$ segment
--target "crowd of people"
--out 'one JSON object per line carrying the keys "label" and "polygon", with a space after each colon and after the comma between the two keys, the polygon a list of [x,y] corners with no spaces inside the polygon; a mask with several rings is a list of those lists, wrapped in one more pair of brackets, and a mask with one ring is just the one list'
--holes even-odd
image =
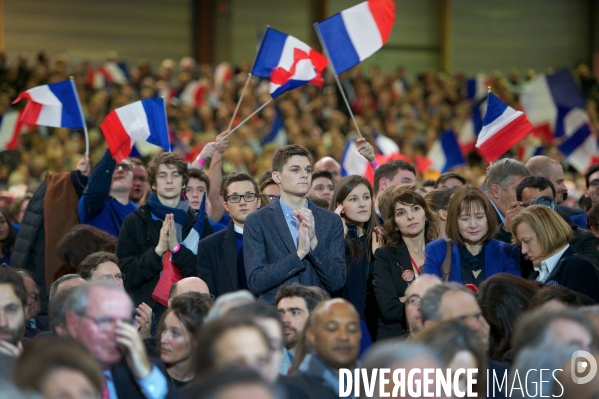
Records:
{"label": "crowd of people", "polygon": [[[460,78],[424,74],[419,82],[410,85],[400,69],[394,77],[373,68],[367,79],[357,69],[341,80],[368,140],[354,138],[333,84],[320,92],[308,86],[291,92],[236,134],[223,138],[248,68],[242,65],[237,75],[217,86],[209,68],[199,68],[206,90],[198,108],[170,98],[168,112],[177,149],[142,159],[131,157],[117,163],[93,133],[90,154],[81,154],[82,136],[76,131],[35,129],[23,137],[18,150],[1,153],[1,177],[11,186],[0,210],[0,381],[9,397],[80,398],[334,398],[340,395],[339,369],[423,369],[478,369],[475,391],[479,397],[529,397],[532,391],[571,398],[591,398],[599,392],[598,378],[581,386],[571,379],[571,355],[581,349],[599,359],[599,164],[592,165],[581,179],[586,200],[578,201],[576,177],[553,157],[538,155],[523,163],[508,156],[484,167],[481,161],[429,181],[405,158],[378,163],[368,133],[383,132],[397,141],[408,158],[424,153],[445,124],[457,123],[464,105]],[[75,76],[90,127],[97,126],[107,110],[188,82],[197,72],[191,60],[184,59],[176,76],[173,62],[165,62],[155,77],[145,62],[130,71],[130,84],[91,91],[82,72]],[[42,53],[35,69],[29,70],[23,56],[17,69],[6,68],[0,78],[5,103],[22,89],[67,77],[67,60],[59,58],[53,70]],[[359,152],[374,168],[373,183],[361,175],[344,176],[339,161],[347,140],[355,140]],[[262,82],[252,80],[238,116],[243,119],[269,94]],[[514,102],[519,81],[496,79],[497,90]],[[511,381],[518,375],[528,377],[515,392],[511,383],[499,388],[486,373]],[[281,122],[286,142],[262,144]],[[383,384],[374,391],[382,397],[393,388]],[[544,378],[541,369],[554,371],[556,380]]]}

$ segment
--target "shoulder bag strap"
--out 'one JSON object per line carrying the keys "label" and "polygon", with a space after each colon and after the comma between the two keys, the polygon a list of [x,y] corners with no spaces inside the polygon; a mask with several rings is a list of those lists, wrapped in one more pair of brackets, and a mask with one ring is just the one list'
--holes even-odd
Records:
{"label": "shoulder bag strap", "polygon": [[446,239],[446,246],[447,246],[445,259],[444,260],[441,266],[441,271],[442,281],[444,282],[448,282],[450,276],[452,271],[451,260],[452,246],[452,242],[450,239]]}

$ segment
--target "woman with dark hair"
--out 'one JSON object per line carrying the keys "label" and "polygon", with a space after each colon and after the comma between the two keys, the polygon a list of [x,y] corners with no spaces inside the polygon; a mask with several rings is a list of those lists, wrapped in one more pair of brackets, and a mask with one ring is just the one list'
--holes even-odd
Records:
{"label": "woman with dark hair", "polygon": [[53,278],[56,279],[65,274],[76,274],[80,263],[90,254],[101,251],[116,253],[117,239],[110,234],[90,225],[82,224],[76,226],[68,233],[63,237],[56,248],[56,252],[63,265]]}
{"label": "woman with dark hair", "polygon": [[439,238],[447,238],[445,233],[447,218],[447,212],[451,198],[457,189],[444,187],[440,187],[432,190],[425,194],[424,197],[430,208],[438,216],[439,234]]}
{"label": "woman with dark hair", "polygon": [[[474,333],[468,327],[457,320],[451,320],[449,321],[444,321],[423,330],[416,334],[414,342],[421,343],[425,345],[433,351],[441,362],[444,370],[450,368],[452,376],[459,369],[478,369],[477,383],[474,385],[472,390],[477,393],[476,397],[482,398],[486,397],[487,364],[487,360],[479,341]],[[459,379],[460,390],[466,393],[467,385],[467,381],[465,373]]]}
{"label": "woman with dark hair", "polygon": [[345,255],[347,267],[347,277],[345,285],[334,295],[345,298],[353,304],[360,314],[361,320],[365,321],[372,340],[376,339],[376,327],[378,320],[376,316],[376,305],[372,288],[372,279],[374,268],[374,251],[382,244],[377,233],[379,229],[374,210],[373,193],[372,187],[366,178],[356,175],[352,175],[344,178],[338,183],[330,203],[330,210],[340,215],[344,223],[345,241]]}
{"label": "woman with dark hair", "polygon": [[157,336],[158,350],[161,360],[165,363],[167,380],[169,387],[179,388],[185,385],[194,378],[193,362],[194,344],[194,338],[210,308],[210,304],[202,294],[194,292],[189,292],[177,296],[173,299],[169,308],[163,315],[159,324],[159,330]]}
{"label": "woman with dark hair", "polygon": [[37,338],[26,345],[15,366],[14,379],[15,383],[20,389],[37,391],[46,399],[79,398],[98,398],[102,392],[103,376],[100,367],[84,347],[76,341],[66,338],[48,337],[46,338]]}
{"label": "woman with dark hair", "polygon": [[448,248],[451,249],[450,259],[451,270],[449,275],[443,276],[449,281],[465,284],[472,284],[478,287],[487,278],[495,274],[503,272],[520,276],[520,258],[518,248],[510,244],[494,239],[498,226],[494,208],[487,196],[479,189],[471,185],[467,185],[458,189],[451,199],[447,214],[446,235],[449,240],[440,239],[430,243],[426,247],[423,273],[436,275],[442,277],[442,266],[447,254]]}
{"label": "woman with dark hair", "polygon": [[0,264],[5,263],[10,265],[10,261],[12,252],[16,238],[16,233],[13,225],[12,225],[8,211],[0,207]]}
{"label": "woman with dark hair", "polygon": [[438,237],[438,229],[436,217],[420,194],[410,187],[405,187],[398,190],[392,199],[386,206],[383,237],[385,245],[376,250],[375,255],[373,287],[380,312],[377,339],[381,339],[399,336],[406,330],[405,314],[404,310],[405,292],[409,284],[420,275],[424,261],[425,245]]}
{"label": "woman with dark hair", "polygon": [[511,347],[511,341],[516,320],[531,307],[533,298],[540,288],[538,283],[505,273],[498,273],[483,282],[480,286],[477,297],[484,318],[490,326],[489,345],[489,350],[488,354],[491,359],[502,361],[505,354]]}

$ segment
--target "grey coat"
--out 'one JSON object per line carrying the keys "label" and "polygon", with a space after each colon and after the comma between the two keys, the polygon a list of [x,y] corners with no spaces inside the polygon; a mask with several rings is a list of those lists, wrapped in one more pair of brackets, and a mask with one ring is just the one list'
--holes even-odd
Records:
{"label": "grey coat", "polygon": [[280,285],[288,285],[296,282],[304,285],[320,287],[331,292],[340,289],[346,282],[346,269],[344,239],[344,232],[341,219],[338,215],[315,205],[308,200],[308,207],[313,213],[318,244],[304,259],[300,260],[279,201],[276,201],[262,209],[249,215],[244,224],[244,260],[249,289],[263,301],[275,304],[275,297]]}

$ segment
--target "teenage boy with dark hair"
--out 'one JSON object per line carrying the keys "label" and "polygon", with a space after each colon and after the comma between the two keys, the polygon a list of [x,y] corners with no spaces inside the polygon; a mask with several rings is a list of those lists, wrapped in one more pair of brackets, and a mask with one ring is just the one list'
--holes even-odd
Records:
{"label": "teenage boy with dark hair", "polygon": [[[152,294],[160,278],[163,267],[163,256],[171,256],[172,265],[178,268],[184,277],[197,275],[196,267],[197,257],[191,249],[181,244],[191,232],[197,217],[197,212],[189,206],[189,202],[182,200],[181,196],[188,179],[187,163],[180,155],[172,153],[160,153],[148,165],[148,182],[152,191],[146,203],[125,219],[119,238],[117,250],[121,270],[127,277],[124,282],[125,289],[131,294],[136,307],[144,302],[152,308],[158,317],[166,308],[152,299]],[[200,236],[204,237],[212,233],[212,228],[206,216]]]}
{"label": "teenage boy with dark hair", "polygon": [[223,186],[222,193],[224,200],[224,206],[231,218],[227,228],[212,235],[200,241],[198,249],[198,271],[199,275],[207,284],[211,293],[217,297],[226,293],[248,288],[244,261],[243,236],[246,218],[260,208],[261,202],[257,183],[252,177],[244,173],[236,173],[227,177]]}
{"label": "teenage boy with dark hair", "polygon": [[281,198],[247,217],[244,230],[244,250],[245,266],[249,289],[263,301],[274,304],[278,287],[296,282],[306,285],[314,285],[332,292],[338,290],[344,285],[346,277],[346,267],[344,255],[344,232],[341,221],[338,215],[318,207],[306,199],[311,180],[311,158],[307,149],[297,145],[288,145],[278,150],[273,157],[272,168],[272,178],[280,189]]}

